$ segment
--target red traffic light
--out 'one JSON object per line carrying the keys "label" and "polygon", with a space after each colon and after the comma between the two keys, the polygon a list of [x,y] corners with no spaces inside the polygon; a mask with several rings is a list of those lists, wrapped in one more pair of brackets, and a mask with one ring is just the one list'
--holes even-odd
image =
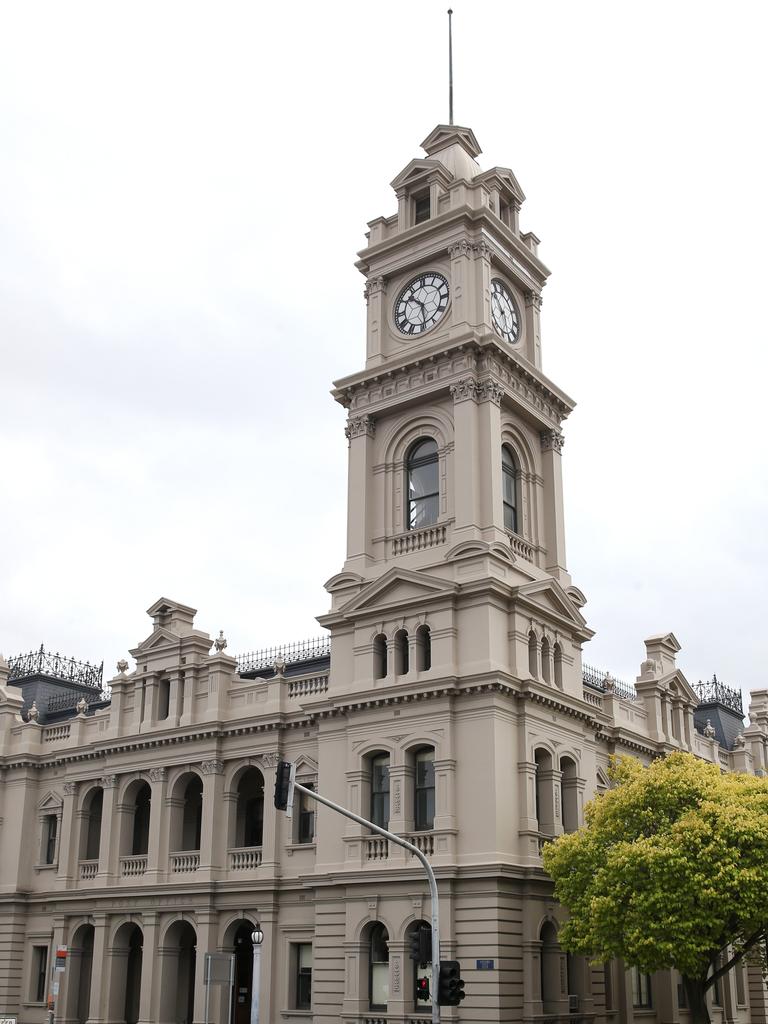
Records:
{"label": "red traffic light", "polygon": [[430,997],[429,984],[429,979],[426,977],[421,977],[416,979],[416,999],[422,1001],[429,1001]]}

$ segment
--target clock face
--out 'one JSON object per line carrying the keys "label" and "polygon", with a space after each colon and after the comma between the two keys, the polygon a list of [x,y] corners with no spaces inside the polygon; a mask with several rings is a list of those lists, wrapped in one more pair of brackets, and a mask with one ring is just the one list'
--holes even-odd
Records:
{"label": "clock face", "polygon": [[447,307],[449,295],[449,287],[446,278],[437,272],[424,272],[411,281],[403,288],[394,305],[394,317],[397,328],[401,333],[409,336],[420,335],[434,326],[442,317]]}
{"label": "clock face", "polygon": [[520,334],[520,319],[514,299],[511,293],[504,283],[498,279],[493,279],[491,283],[491,305],[493,326],[502,339],[512,344],[518,341]]}

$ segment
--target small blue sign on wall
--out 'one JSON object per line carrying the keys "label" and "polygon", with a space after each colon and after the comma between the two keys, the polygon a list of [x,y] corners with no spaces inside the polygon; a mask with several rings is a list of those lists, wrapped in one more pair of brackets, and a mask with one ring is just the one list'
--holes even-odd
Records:
{"label": "small blue sign on wall", "polygon": [[494,960],[489,959],[476,960],[476,970],[494,970]]}

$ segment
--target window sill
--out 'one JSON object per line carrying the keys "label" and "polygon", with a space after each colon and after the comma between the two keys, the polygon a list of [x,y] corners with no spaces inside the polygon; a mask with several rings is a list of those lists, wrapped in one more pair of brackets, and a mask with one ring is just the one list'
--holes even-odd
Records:
{"label": "window sill", "polygon": [[311,1019],[313,1015],[313,1010],[302,1010],[295,1009],[291,1010],[281,1010],[281,1016],[286,1019],[294,1018],[307,1019]]}
{"label": "window sill", "polygon": [[[52,870],[54,871],[58,869],[58,863],[53,863],[49,864],[45,863],[42,863],[34,865],[34,871],[48,871]],[[39,1004],[28,1004],[31,1005],[41,1005]]]}
{"label": "window sill", "polygon": [[[316,846],[316,842],[309,843],[287,843],[285,848],[290,854],[294,851],[309,850],[315,850]],[[295,1011],[298,1012],[312,1012],[310,1011]]]}

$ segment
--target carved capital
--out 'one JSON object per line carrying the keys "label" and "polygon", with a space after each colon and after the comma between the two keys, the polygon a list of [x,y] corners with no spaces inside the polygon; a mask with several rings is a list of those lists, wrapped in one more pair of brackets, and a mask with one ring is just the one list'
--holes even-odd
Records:
{"label": "carved capital", "polygon": [[368,414],[355,417],[350,417],[345,428],[345,434],[348,440],[365,435],[373,437],[375,434],[375,420]]}
{"label": "carved capital", "polygon": [[261,759],[262,763],[265,768],[276,768],[280,758],[279,754],[276,750],[271,752],[266,752],[261,754]]}
{"label": "carved capital", "polygon": [[478,395],[479,401],[484,402],[489,401],[498,406],[499,406],[505,390],[497,383],[491,380],[484,380],[478,384]]}
{"label": "carved capital", "polygon": [[525,303],[527,308],[533,306],[535,309],[540,310],[542,305],[542,296],[531,290],[525,292]]}
{"label": "carved capital", "polygon": [[369,278],[365,285],[363,294],[366,302],[373,296],[383,292],[386,290],[386,279],[382,276]]}
{"label": "carved capital", "polygon": [[462,256],[470,256],[472,252],[472,245],[467,239],[463,239],[448,246],[448,252],[451,259],[455,259]]}
{"label": "carved capital", "polygon": [[544,452],[555,450],[561,454],[564,444],[564,436],[559,430],[553,429],[541,431],[540,435],[541,449]]}
{"label": "carved capital", "polygon": [[492,250],[486,241],[481,241],[472,245],[473,253],[474,255],[482,258],[490,260],[492,255]]}
{"label": "carved capital", "polygon": [[450,386],[450,391],[455,403],[457,403],[468,400],[477,400],[478,394],[478,385],[476,380],[471,377],[467,377]]}
{"label": "carved capital", "polygon": [[222,774],[224,770],[224,762],[215,758],[214,760],[205,761],[201,763],[201,768],[204,775],[215,775]]}
{"label": "carved capital", "polygon": [[114,788],[117,783],[117,775],[115,774],[108,775],[102,776],[100,780],[100,784],[103,789],[107,789]]}
{"label": "carved capital", "polygon": [[149,770],[149,777],[152,782],[157,782],[164,781],[167,777],[167,768],[163,767],[154,767]]}
{"label": "carved capital", "polygon": [[63,786],[63,791],[66,796],[71,796],[76,793],[77,785],[75,782],[65,782]]}

